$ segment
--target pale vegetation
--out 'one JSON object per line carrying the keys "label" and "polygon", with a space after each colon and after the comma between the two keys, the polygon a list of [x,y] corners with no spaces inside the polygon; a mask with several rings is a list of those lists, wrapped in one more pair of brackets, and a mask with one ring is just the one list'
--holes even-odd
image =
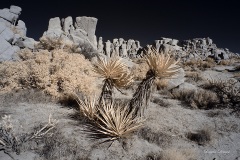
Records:
{"label": "pale vegetation", "polygon": [[103,77],[103,82],[104,82],[101,95],[100,96],[100,103],[103,99],[108,100],[112,100],[112,95],[113,89],[114,87],[119,90],[122,88],[129,86],[132,83],[133,79],[127,66],[122,62],[121,61],[120,57],[113,57],[109,58],[97,57],[97,61],[96,62],[93,66],[93,71],[97,73],[102,79]]}
{"label": "pale vegetation", "polygon": [[133,96],[132,100],[130,102],[130,109],[136,109],[136,112],[140,112],[138,114],[142,115],[144,111],[144,109],[147,105],[149,100],[152,88],[153,85],[155,80],[162,80],[172,78],[179,72],[180,68],[181,67],[177,65],[178,61],[177,61],[168,54],[160,53],[159,54],[156,50],[152,50],[149,54],[144,57],[145,60],[149,68],[147,72],[145,77],[139,85]]}
{"label": "pale vegetation", "polygon": [[[77,93],[79,92],[88,95],[98,92],[96,85],[96,78],[94,73],[92,70],[90,61],[86,60],[82,55],[74,53],[70,54],[61,50],[54,50],[50,52],[45,50],[42,50],[38,52],[32,52],[29,50],[24,49],[19,53],[21,60],[14,62],[4,62],[0,64],[0,85],[1,93],[11,92],[13,90],[18,90],[32,88],[38,89],[56,98],[60,98],[72,92]],[[90,82],[91,86],[88,85]]]}

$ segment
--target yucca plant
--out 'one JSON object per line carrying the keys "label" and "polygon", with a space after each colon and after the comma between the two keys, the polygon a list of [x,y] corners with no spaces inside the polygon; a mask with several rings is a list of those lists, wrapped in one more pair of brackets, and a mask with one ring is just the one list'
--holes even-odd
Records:
{"label": "yucca plant", "polygon": [[112,102],[110,103],[106,103],[103,99],[103,103],[98,107],[98,112],[97,117],[93,124],[89,126],[88,127],[88,131],[90,131],[90,138],[99,139],[106,138],[107,140],[103,142],[110,141],[112,141],[127,137],[128,136],[133,132],[140,128],[143,124],[145,120],[140,117],[136,117],[134,114],[134,111],[129,112],[129,110],[128,105],[126,105],[119,103]]}
{"label": "yucca plant", "polygon": [[104,78],[104,83],[100,97],[99,102],[102,102],[103,98],[105,100],[112,100],[112,95],[113,89],[114,87],[120,91],[120,88],[129,86],[133,79],[132,76],[131,76],[127,66],[123,63],[119,57],[113,57],[109,58],[97,57],[97,61],[93,66],[93,71],[97,73],[100,77]]}
{"label": "yucca plant", "polygon": [[95,98],[89,97],[84,97],[82,101],[81,99],[77,97],[77,99],[76,99],[79,106],[79,108],[80,114],[86,117],[90,120],[94,120],[96,117],[97,111],[97,107],[96,98],[94,97]]}
{"label": "yucca plant", "polygon": [[144,59],[146,62],[149,68],[148,73],[147,71],[146,76],[139,85],[130,102],[130,110],[136,109],[136,113],[134,114],[138,114],[142,115],[144,111],[144,109],[147,105],[149,100],[153,84],[156,79],[162,80],[164,79],[166,80],[173,77],[179,72],[180,68],[181,67],[177,65],[178,61],[177,61],[168,54],[160,53],[153,49],[152,49],[150,53],[145,56]]}

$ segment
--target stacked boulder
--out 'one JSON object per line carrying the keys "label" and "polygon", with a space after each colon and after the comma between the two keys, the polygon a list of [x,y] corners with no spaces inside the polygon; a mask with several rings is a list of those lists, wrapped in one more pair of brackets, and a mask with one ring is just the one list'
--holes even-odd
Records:
{"label": "stacked boulder", "polygon": [[76,17],[75,23],[74,24],[73,18],[69,16],[69,17],[61,19],[61,21],[59,17],[51,18],[49,21],[48,30],[44,32],[42,38],[47,38],[51,40],[61,39],[64,43],[79,45],[85,44],[86,45],[97,51],[97,42],[95,34],[97,22],[97,19],[93,17],[84,17],[86,16],[80,17]]}
{"label": "stacked boulder", "polygon": [[[144,48],[146,51],[150,51],[150,50],[153,46],[157,51],[162,52],[170,52],[181,58],[185,61],[191,60],[194,59],[200,59],[204,60],[209,57],[210,57],[217,61],[225,60],[237,55],[237,54],[230,52],[227,48],[225,49],[217,48],[216,44],[214,44],[212,39],[208,38],[196,38],[191,40],[187,40],[181,41],[174,39],[161,37],[159,40],[155,40],[155,41],[152,45],[148,45]],[[139,55],[145,54],[147,52],[141,52]]]}
{"label": "stacked boulder", "polygon": [[20,7],[11,5],[13,6],[10,6],[10,9],[5,8],[0,10],[0,62],[8,60],[14,60],[18,59],[18,58],[16,54],[20,49],[21,48],[27,48],[34,49],[35,41],[31,38],[26,37],[27,28],[26,27],[24,22],[20,20],[18,20],[19,16],[20,15],[22,10]]}
{"label": "stacked boulder", "polygon": [[98,48],[98,52],[103,54],[107,56],[107,57],[118,56],[124,58],[132,58],[136,57],[137,53],[142,47],[140,46],[140,42],[136,40],[130,39],[126,41],[122,38],[116,39],[118,38],[113,39],[113,42],[110,42],[109,40],[103,44],[102,36],[101,38],[100,36],[97,47]]}

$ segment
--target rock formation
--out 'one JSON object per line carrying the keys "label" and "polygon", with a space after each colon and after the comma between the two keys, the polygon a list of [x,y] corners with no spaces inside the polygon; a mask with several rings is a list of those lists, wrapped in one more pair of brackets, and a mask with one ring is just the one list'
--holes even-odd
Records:
{"label": "rock formation", "polygon": [[119,56],[123,58],[132,58],[136,57],[137,53],[141,48],[140,43],[141,42],[130,39],[126,41],[122,38],[116,39],[118,38],[113,39],[113,43],[112,41],[111,43],[109,39],[103,46],[103,42],[102,37],[100,37],[98,42],[98,46],[97,46],[99,53],[105,54],[106,56],[110,57],[115,56]]}
{"label": "rock formation", "polygon": [[[49,21],[48,30],[44,32],[42,38],[47,38],[51,40],[55,40],[60,39],[64,41],[63,43],[71,43],[79,46],[80,50],[83,48],[81,47],[83,44],[88,46],[93,49],[96,53],[98,49],[97,46],[98,46],[95,34],[96,27],[97,23],[97,19],[93,17],[84,17],[86,16],[80,17],[76,17],[76,20],[74,24],[73,18],[69,16],[70,17],[64,18],[61,21],[59,17],[51,18]],[[87,56],[89,55],[84,55]]]}
{"label": "rock formation", "polygon": [[20,50],[20,48],[26,48],[33,49],[34,47],[35,41],[31,38],[26,37],[27,28],[26,27],[24,22],[20,20],[18,20],[19,16],[20,15],[22,10],[20,7],[11,5],[10,9],[1,9],[0,12],[0,62],[3,61],[10,60],[14,60],[18,59],[16,52]]}
{"label": "rock formation", "polygon": [[180,58],[181,57],[183,61],[187,61],[193,59],[200,59],[204,60],[209,57],[213,58],[214,60],[219,61],[228,59],[233,56],[238,56],[238,55],[231,52],[227,49],[223,49],[217,48],[216,44],[214,44],[212,39],[208,38],[197,38],[190,40],[179,41],[179,40],[168,38],[163,38],[163,37],[158,40],[155,40],[153,44],[145,46],[142,52],[138,52],[138,56],[143,56],[143,54],[147,54],[146,50],[147,51],[149,51],[153,46],[157,51],[166,53],[169,52]]}

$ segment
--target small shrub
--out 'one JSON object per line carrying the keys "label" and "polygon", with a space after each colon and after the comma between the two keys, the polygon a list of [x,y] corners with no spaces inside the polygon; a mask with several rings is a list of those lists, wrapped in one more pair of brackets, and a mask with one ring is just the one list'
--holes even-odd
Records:
{"label": "small shrub", "polygon": [[211,139],[211,135],[212,137],[210,129],[204,129],[200,130],[195,133],[191,132],[187,133],[186,137],[192,141],[196,142],[198,145],[205,145],[210,142],[212,138]]}
{"label": "small shrub", "polygon": [[188,78],[187,81],[191,80],[190,81],[198,82],[203,80],[203,79],[202,75],[198,72],[186,72],[185,78],[186,76]]}
{"label": "small shrub", "polygon": [[169,135],[159,132],[154,132],[151,128],[147,127],[140,129],[138,133],[138,137],[148,141],[149,143],[153,143],[159,145],[157,146],[165,147],[169,146],[172,142],[172,137]]}
{"label": "small shrub", "polygon": [[219,63],[219,65],[228,65],[232,64],[232,60],[221,60]]}
{"label": "small shrub", "polygon": [[189,61],[184,64],[185,66],[189,66],[193,67],[198,68],[201,70],[206,70],[207,68],[211,68],[215,66],[216,64],[213,59],[209,58],[208,58],[204,61],[200,59],[193,59]]}
{"label": "small shrub", "polygon": [[220,79],[209,79],[203,86],[203,88],[214,91],[216,92],[219,99],[220,99],[220,103],[219,106],[228,107],[232,107],[236,109],[237,110],[239,110],[240,106],[240,86],[237,80],[233,79],[224,80]]}
{"label": "small shrub", "polygon": [[192,108],[205,109],[209,109],[214,108],[219,102],[219,98],[218,100],[217,94],[211,91],[200,89],[196,90],[176,90],[172,93],[172,97],[180,100],[185,102],[191,106]]}
{"label": "small shrub", "polygon": [[169,104],[166,100],[159,98],[154,98],[152,102],[157,104],[162,107],[169,107],[170,106],[170,102]]}

